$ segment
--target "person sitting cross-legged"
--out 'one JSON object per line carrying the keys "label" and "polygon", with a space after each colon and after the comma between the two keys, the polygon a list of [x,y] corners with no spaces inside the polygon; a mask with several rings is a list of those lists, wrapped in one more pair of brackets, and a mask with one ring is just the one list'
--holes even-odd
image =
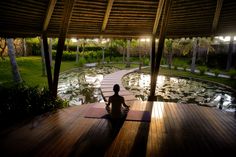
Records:
{"label": "person sitting cross-legged", "polygon": [[[108,104],[106,104],[106,109],[107,111],[110,115],[111,120],[113,129],[115,127],[116,127],[120,128],[122,125],[124,121],[129,110],[129,107],[131,106],[126,105],[124,98],[118,94],[120,90],[120,86],[117,84],[116,83],[113,87],[114,95],[109,97]],[[112,107],[110,108],[110,103]]]}

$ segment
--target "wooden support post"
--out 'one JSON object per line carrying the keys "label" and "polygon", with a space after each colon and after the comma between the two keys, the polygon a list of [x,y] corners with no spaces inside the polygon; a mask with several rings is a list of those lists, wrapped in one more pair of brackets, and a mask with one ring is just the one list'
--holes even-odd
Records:
{"label": "wooden support post", "polygon": [[49,50],[48,46],[48,42],[47,38],[45,34],[44,33],[42,37],[43,39],[44,54],[45,58],[46,68],[48,83],[48,87],[51,92],[52,92],[52,75],[50,61]]}
{"label": "wooden support post", "polygon": [[[156,99],[155,94],[156,84],[157,76],[159,71],[160,63],[161,60],[164,47],[165,36],[167,27],[168,20],[170,15],[171,9],[172,0],[166,0],[165,3],[164,7],[163,14],[162,22],[159,37],[159,39],[157,53],[155,63],[154,69],[151,77],[151,81],[150,87],[151,85],[150,91],[150,95],[148,99],[150,101],[155,101]],[[155,46],[155,41],[154,44]]]}
{"label": "wooden support post", "polygon": [[58,43],[56,56],[55,60],[54,73],[54,77],[52,89],[52,94],[53,98],[56,98],[57,96],[57,89],[59,76],[60,68],[62,57],[63,51],[65,44],[66,35],[68,30],[69,25],[71,16],[72,16],[72,11],[74,6],[75,0],[65,0],[64,4],[65,4],[64,8],[63,17],[61,24],[59,38]]}
{"label": "wooden support post", "polygon": [[54,98],[56,98],[57,94],[57,89],[59,77],[61,63],[63,51],[65,44],[65,39],[67,38],[63,37],[60,37],[58,41],[57,51],[55,60],[54,73],[53,88],[52,93]]}
{"label": "wooden support post", "polygon": [[150,95],[148,99],[150,101],[154,101],[156,100],[155,93],[156,83],[153,82],[156,82],[156,78],[157,79],[154,74],[155,68],[155,49],[156,51],[155,45],[156,47],[155,40],[155,36],[152,36],[151,43],[152,47],[151,45],[151,81],[150,85],[151,85],[150,91]]}

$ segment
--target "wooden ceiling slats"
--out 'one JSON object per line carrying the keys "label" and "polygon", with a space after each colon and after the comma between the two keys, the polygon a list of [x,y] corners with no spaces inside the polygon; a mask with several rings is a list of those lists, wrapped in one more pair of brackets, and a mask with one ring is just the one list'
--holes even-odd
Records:
{"label": "wooden ceiling slats", "polygon": [[[114,0],[104,31],[101,33],[103,23],[105,14],[107,8],[108,0],[76,0],[73,10],[68,31],[70,37],[70,33],[76,34],[80,33],[76,36],[92,36],[103,35],[101,34],[112,36],[126,36],[131,35],[133,36],[143,34],[152,34],[157,12],[157,8],[160,0]],[[202,35],[208,35],[212,33],[212,27],[215,15],[217,0],[173,0],[172,9],[167,28],[167,35],[174,36],[180,36],[195,35],[198,33]],[[26,35],[39,34],[42,30],[48,6],[50,0],[0,0],[0,36],[2,35],[13,34],[12,31],[17,35]],[[218,25],[215,30],[216,34],[236,33],[236,1],[224,0],[218,21]],[[57,0],[55,7],[53,10],[51,18],[48,25],[47,33],[53,36],[58,36],[61,22],[63,18],[63,13],[65,0]],[[158,25],[156,31],[157,37],[159,34],[160,25]]]}

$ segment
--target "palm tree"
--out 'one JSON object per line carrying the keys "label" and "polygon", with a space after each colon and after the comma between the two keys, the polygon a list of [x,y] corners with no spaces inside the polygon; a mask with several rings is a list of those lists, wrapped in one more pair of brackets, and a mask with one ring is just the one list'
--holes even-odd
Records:
{"label": "palm tree", "polygon": [[13,79],[16,83],[18,83],[22,82],[22,80],[19,72],[18,67],[16,60],[15,51],[14,47],[13,40],[12,38],[7,38],[6,40],[8,48],[8,54],[9,56],[12,69]]}

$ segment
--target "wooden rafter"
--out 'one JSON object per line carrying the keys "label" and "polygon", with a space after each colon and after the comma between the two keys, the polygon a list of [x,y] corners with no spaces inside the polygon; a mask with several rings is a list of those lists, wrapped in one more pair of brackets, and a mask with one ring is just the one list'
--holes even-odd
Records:
{"label": "wooden rafter", "polygon": [[217,0],[217,3],[215,12],[212,26],[212,32],[214,35],[218,26],[219,20],[220,15],[223,4],[223,0]]}
{"label": "wooden rafter", "polygon": [[110,14],[114,0],[108,0],[107,8],[105,14],[103,22],[101,31],[104,32],[106,28]]}
{"label": "wooden rafter", "polygon": [[45,20],[44,18],[43,31],[46,31],[48,27],[52,14],[57,1],[58,0],[50,0],[49,3],[47,10]]}
{"label": "wooden rafter", "polygon": [[153,28],[153,35],[155,35],[159,24],[160,19],[164,5],[164,0],[160,0],[158,4],[157,13],[156,11],[156,16]]}

